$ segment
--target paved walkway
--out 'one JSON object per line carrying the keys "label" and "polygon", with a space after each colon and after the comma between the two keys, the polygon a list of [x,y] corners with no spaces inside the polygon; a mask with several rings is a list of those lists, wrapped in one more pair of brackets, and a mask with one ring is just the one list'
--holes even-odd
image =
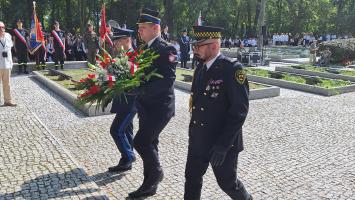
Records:
{"label": "paved walkway", "polygon": [[[15,196],[19,199],[34,199],[24,196],[31,192],[31,186],[41,197],[41,188],[48,188],[48,191],[42,189],[48,196],[50,188],[55,191],[51,196],[58,199],[76,197],[98,199],[107,197],[111,199],[125,199],[128,193],[136,189],[142,183],[142,162],[139,158],[131,171],[123,174],[115,174],[107,173],[107,168],[118,163],[119,155],[109,133],[109,128],[114,116],[86,117],[41,85],[26,76],[18,76],[12,78],[13,94],[19,106],[15,108],[0,107],[1,130],[0,165],[0,199]],[[249,114],[244,129],[245,152],[241,152],[238,167],[238,175],[256,199],[355,199],[355,92],[332,97],[324,97],[305,93],[281,89],[281,97],[251,101]],[[158,190],[158,194],[148,199],[182,199],[187,146],[187,131],[189,119],[188,108],[188,94],[176,90],[177,99],[176,104],[177,113],[162,133],[160,145],[160,152],[163,168],[166,176]],[[204,179],[203,200],[229,199],[218,187],[211,171],[209,169]],[[59,186],[46,186],[46,181],[50,184]]]}

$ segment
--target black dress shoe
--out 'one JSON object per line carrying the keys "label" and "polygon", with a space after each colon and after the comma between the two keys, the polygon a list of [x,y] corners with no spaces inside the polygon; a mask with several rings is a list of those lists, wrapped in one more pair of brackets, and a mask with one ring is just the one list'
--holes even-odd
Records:
{"label": "black dress shoe", "polygon": [[111,167],[108,168],[108,171],[111,172],[122,172],[127,171],[132,169],[132,163],[136,160],[135,156],[132,160],[128,161],[124,159],[121,158],[118,165]]}
{"label": "black dress shoe", "polygon": [[129,197],[132,198],[136,198],[147,197],[155,195],[158,187],[158,185],[163,179],[164,175],[162,171],[161,171],[159,175],[157,176],[156,180],[152,181],[148,181],[148,180],[143,183],[139,189],[133,192],[129,193]]}
{"label": "black dress shoe", "polygon": [[132,169],[132,163],[128,163],[126,164],[119,164],[115,166],[111,167],[108,168],[108,171],[111,172],[120,172],[127,171]]}

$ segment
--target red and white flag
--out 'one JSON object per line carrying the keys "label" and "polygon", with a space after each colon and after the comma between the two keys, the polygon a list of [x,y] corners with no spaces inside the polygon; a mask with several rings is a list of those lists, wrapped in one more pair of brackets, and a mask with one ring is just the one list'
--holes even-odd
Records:
{"label": "red and white flag", "polygon": [[202,26],[203,20],[202,22],[202,18],[201,11],[199,12],[199,16],[195,24],[197,25],[195,26]]}

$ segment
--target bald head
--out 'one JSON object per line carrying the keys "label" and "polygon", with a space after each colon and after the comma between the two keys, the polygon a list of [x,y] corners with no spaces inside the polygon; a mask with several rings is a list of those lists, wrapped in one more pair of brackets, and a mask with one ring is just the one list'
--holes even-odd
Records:
{"label": "bald head", "polygon": [[1,36],[4,35],[5,31],[5,25],[1,20],[0,23],[0,34]]}

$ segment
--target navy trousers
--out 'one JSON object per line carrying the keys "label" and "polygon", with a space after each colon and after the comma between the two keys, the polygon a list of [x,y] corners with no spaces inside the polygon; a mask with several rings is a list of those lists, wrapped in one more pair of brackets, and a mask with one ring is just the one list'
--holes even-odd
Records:
{"label": "navy trousers", "polygon": [[156,176],[161,173],[161,166],[159,160],[158,150],[159,136],[160,134],[171,118],[157,112],[158,113],[147,115],[139,115],[139,129],[134,139],[134,146],[137,151],[140,155],[143,161],[144,173],[144,183],[148,185],[155,182],[157,178]]}
{"label": "navy trousers", "polygon": [[[220,187],[231,199],[236,200],[247,200],[251,199],[250,194],[246,190],[244,186],[241,181],[237,177],[237,168],[238,152],[236,148],[232,148],[227,154],[224,163],[220,166],[216,167],[212,167],[215,176]],[[185,189],[184,200],[199,200],[201,195],[201,191],[203,179],[203,175],[204,175],[209,165],[209,156],[196,156],[189,148],[188,152],[188,156],[185,171]]]}
{"label": "navy trousers", "polygon": [[116,114],[115,119],[114,119],[112,124],[110,130],[111,135],[117,147],[121,154],[122,159],[123,159],[128,162],[133,160],[135,156],[134,154],[133,147],[133,119],[136,113],[135,112],[131,112],[127,114],[121,114],[123,113]]}

